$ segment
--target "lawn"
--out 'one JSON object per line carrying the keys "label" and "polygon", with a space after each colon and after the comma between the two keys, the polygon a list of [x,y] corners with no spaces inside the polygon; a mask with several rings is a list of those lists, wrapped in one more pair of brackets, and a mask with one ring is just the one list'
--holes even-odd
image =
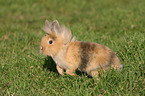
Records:
{"label": "lawn", "polygon": [[[122,96],[145,96],[145,4],[144,0],[77,0],[0,0],[0,95],[3,96],[33,96],[57,96],[55,95],[62,96]],[[61,24],[65,24],[67,27],[71,29],[73,36],[76,36],[76,39],[82,41],[87,41],[96,42],[107,46],[116,52],[117,56],[119,57],[122,64],[124,64],[122,71],[118,72],[114,70],[110,70],[105,73],[99,75],[100,80],[99,81],[88,76],[87,74],[77,71],[77,76],[71,76],[67,75],[63,76],[59,75],[56,69],[54,61],[50,57],[41,55],[39,52],[39,50],[41,39],[45,33],[42,28],[46,19],[52,22],[53,20],[57,19]]]}

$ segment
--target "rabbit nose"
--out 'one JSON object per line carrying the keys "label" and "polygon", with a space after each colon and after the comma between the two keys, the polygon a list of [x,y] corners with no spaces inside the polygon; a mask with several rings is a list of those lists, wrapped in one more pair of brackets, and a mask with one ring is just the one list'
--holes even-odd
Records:
{"label": "rabbit nose", "polygon": [[43,49],[41,45],[40,47],[40,53],[42,54],[43,53]]}

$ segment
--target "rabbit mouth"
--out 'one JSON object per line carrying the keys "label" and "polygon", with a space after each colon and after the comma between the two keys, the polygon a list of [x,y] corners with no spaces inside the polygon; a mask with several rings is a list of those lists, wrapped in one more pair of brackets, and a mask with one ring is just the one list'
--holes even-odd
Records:
{"label": "rabbit mouth", "polygon": [[40,48],[40,53],[43,54],[43,49],[41,45]]}

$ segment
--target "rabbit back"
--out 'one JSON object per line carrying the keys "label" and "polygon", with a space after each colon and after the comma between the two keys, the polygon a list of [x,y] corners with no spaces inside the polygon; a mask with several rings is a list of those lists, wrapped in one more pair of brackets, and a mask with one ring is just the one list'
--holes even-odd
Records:
{"label": "rabbit back", "polygon": [[120,64],[120,62],[118,58],[114,52],[109,48],[103,45],[97,43],[89,42],[73,41],[75,42],[71,42],[68,47],[66,52],[65,59],[66,57],[66,61],[70,67],[70,68],[74,69],[78,68],[80,70],[84,72],[87,72],[95,70],[99,68],[108,68],[110,67],[119,68]]}

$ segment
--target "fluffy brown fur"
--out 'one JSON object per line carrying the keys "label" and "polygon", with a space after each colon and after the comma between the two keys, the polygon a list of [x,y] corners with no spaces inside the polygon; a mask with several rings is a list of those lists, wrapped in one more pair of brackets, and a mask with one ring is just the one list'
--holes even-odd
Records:
{"label": "fluffy brown fur", "polygon": [[75,75],[75,74],[76,69],[80,69],[78,70],[85,72],[90,75],[93,76],[97,76],[98,74],[98,69],[100,69],[100,68],[104,70],[109,68],[111,67],[119,69],[120,67],[120,62],[118,58],[114,52],[112,50],[105,46],[100,44],[91,42],[87,42],[75,41],[75,37],[71,40],[72,35],[70,30],[65,27],[64,24],[61,28],[57,20],[55,20],[51,23],[46,20],[45,23],[44,31],[48,32],[47,33],[42,39],[41,44],[41,49],[40,49],[42,53],[52,57],[55,62],[56,63],[58,72],[62,75],[63,75],[63,69],[65,69],[67,73],[71,75]]}

